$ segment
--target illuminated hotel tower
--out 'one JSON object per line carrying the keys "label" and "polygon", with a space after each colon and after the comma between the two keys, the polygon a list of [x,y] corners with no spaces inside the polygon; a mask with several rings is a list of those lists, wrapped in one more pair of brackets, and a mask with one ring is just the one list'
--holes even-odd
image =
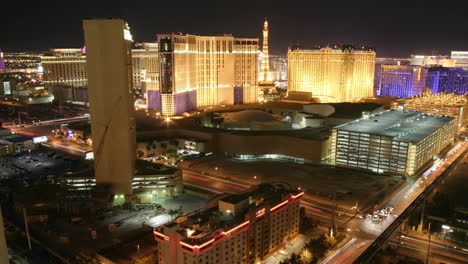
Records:
{"label": "illuminated hotel tower", "polygon": [[95,177],[98,184],[111,184],[114,194],[132,194],[132,181],[135,170],[136,148],[135,123],[134,113],[132,80],[131,35],[127,24],[122,19],[94,19],[83,21],[84,37],[87,49],[86,63],[88,74],[91,124],[93,145]]}
{"label": "illuminated hotel tower", "polygon": [[269,63],[269,42],[268,38],[269,32],[268,25],[268,21],[265,19],[263,31],[263,50],[262,48],[263,55],[261,67],[260,81],[265,82],[269,81],[270,79],[269,74],[270,70]]}
{"label": "illuminated hotel tower", "polygon": [[336,46],[324,48],[304,49],[297,47],[290,48],[288,52],[288,93],[293,92],[300,92],[311,93],[313,97],[319,98],[324,101],[347,102],[358,100],[359,98],[372,97],[373,93],[375,64],[376,53],[372,48],[362,47],[356,48],[349,45],[336,45]]}
{"label": "illuminated hotel tower", "polygon": [[176,34],[158,35],[159,55],[159,84],[153,85],[152,89],[147,89],[148,107],[153,110],[160,110],[163,115],[175,115],[205,107],[224,105],[255,103],[257,99],[258,75],[258,38],[236,38],[229,34],[218,36],[204,36]]}

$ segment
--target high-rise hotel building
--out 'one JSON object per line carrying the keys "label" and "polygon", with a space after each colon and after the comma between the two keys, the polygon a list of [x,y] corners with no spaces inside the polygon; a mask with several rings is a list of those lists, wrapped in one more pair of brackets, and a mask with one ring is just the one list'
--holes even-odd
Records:
{"label": "high-rise hotel building", "polygon": [[345,102],[351,102],[361,98],[370,97],[374,96],[373,89],[376,54],[373,49],[365,47],[356,48],[348,45],[343,45],[324,48],[304,49],[297,46],[292,47],[288,51],[288,92],[302,92],[311,93],[313,97],[321,99],[324,101]]}
{"label": "high-rise hotel building", "polygon": [[428,68],[420,66],[402,65],[382,65],[380,77],[379,86],[377,93],[378,96],[395,96],[403,98],[405,97],[409,97],[421,94],[423,92],[423,88],[426,87],[426,82],[428,74]]}
{"label": "high-rise hotel building", "polygon": [[454,141],[454,137],[457,129],[455,118],[441,115],[432,115],[417,111],[393,109],[371,115],[365,113],[361,119],[337,126],[332,130],[331,148],[332,152],[331,157],[331,163],[339,166],[372,171],[377,173],[410,176],[416,174],[437,155]]}
{"label": "high-rise hotel building", "polygon": [[189,215],[181,217],[172,222],[154,230],[155,237],[158,242],[159,264],[196,264],[200,263],[209,264],[252,264],[257,263],[276,251],[284,247],[285,243],[299,234],[299,222],[300,200],[304,193],[300,191],[281,184],[261,184],[240,194],[231,195],[217,201],[216,205]]}
{"label": "high-rise hotel building", "polygon": [[132,51],[133,83],[134,87],[141,88],[143,83],[150,76],[159,74],[159,55],[158,44],[156,43],[144,42],[146,43],[137,43]]}
{"label": "high-rise hotel building", "polygon": [[[48,55],[41,56],[41,60],[44,76],[44,83],[49,84],[63,84],[75,86],[87,86],[86,55],[86,46],[81,49],[73,48],[63,48],[51,49]],[[146,78],[147,74],[159,72],[158,49],[157,43],[136,43],[134,49],[132,49],[132,60],[133,74],[132,78],[134,87],[141,87],[141,82]]]}
{"label": "high-rise hotel building", "polygon": [[236,38],[231,35],[213,36],[179,35],[172,34],[170,35],[158,35],[160,69],[159,80],[159,85],[147,90],[148,104],[150,109],[161,110],[163,115],[171,115],[178,114],[198,108],[211,106],[248,103],[257,102],[257,86],[258,72],[257,68],[258,54],[258,39],[248,38]]}
{"label": "high-rise hotel building", "polygon": [[87,75],[86,60],[85,49],[69,48],[64,49],[51,49],[51,54],[41,57],[41,62],[43,69],[43,81],[46,86],[53,86],[59,84],[64,84],[74,86],[86,86],[88,78]]}

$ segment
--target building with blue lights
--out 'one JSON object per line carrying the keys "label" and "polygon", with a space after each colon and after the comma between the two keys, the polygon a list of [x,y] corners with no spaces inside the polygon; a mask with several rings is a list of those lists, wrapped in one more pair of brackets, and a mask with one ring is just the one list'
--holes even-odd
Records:
{"label": "building with blue lights", "polygon": [[427,67],[408,65],[382,65],[379,83],[377,91],[377,96],[394,96],[404,98],[422,94],[425,87],[430,88],[434,94],[443,93],[456,93],[460,94],[468,92],[468,70],[460,67]]}
{"label": "building with blue lights", "polygon": [[451,68],[439,67],[435,67],[428,70],[427,83],[427,87],[431,88],[435,94],[444,92],[451,93],[458,93],[460,94],[468,92],[468,70],[463,68]]}
{"label": "building with blue lights", "polygon": [[426,83],[428,69],[423,67],[418,66],[402,65],[382,65],[381,69],[379,89],[378,88],[377,95],[380,96],[394,96],[402,98],[414,96],[422,93]]}

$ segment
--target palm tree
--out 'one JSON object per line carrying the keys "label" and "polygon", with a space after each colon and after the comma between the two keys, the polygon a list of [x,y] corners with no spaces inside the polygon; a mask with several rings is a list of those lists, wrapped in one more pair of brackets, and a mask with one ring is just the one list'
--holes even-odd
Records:
{"label": "palm tree", "polygon": [[178,210],[176,209],[170,209],[168,212],[168,213],[171,217],[171,221],[173,221],[175,216],[178,214]]}

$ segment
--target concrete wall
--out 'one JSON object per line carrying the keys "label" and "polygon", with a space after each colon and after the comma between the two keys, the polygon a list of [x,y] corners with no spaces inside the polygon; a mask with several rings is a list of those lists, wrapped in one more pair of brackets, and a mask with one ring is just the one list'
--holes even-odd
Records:
{"label": "concrete wall", "polygon": [[0,210],[0,263],[9,263],[5,236],[4,231],[3,216],[2,218],[1,208]]}

